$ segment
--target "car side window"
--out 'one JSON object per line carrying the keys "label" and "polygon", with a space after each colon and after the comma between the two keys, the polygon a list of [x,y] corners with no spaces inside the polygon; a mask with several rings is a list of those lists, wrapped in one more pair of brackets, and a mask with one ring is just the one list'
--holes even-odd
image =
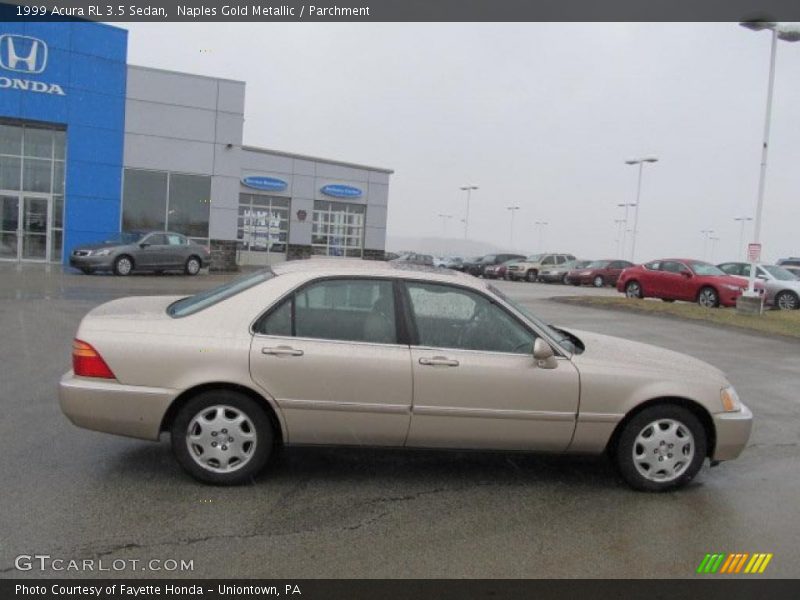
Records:
{"label": "car side window", "polygon": [[553,265],[554,263],[554,257],[552,256],[547,256],[542,260],[541,264],[544,265]]}
{"label": "car side window", "polygon": [[661,263],[658,261],[653,261],[655,262],[651,262],[644,265],[647,270],[656,271],[658,271],[660,267]]}
{"label": "car side window", "polygon": [[740,265],[733,263],[728,264],[720,265],[720,269],[726,273],[732,275],[741,275],[742,270]]}
{"label": "car side window", "polygon": [[406,282],[411,305],[411,310],[416,326],[420,346],[526,354],[530,353],[536,336],[503,309],[480,294],[452,286],[414,282]]}
{"label": "car side window", "polygon": [[561,255],[560,255],[556,257],[556,263],[559,265],[564,264],[566,261],[566,257]]}
{"label": "car side window", "polygon": [[661,263],[661,270],[667,272],[678,274],[682,272],[688,272],[688,268],[681,263],[674,261],[665,261]]}
{"label": "car side window", "polygon": [[167,243],[166,235],[162,234],[153,234],[141,241],[144,243],[152,245],[166,245]]}
{"label": "car side window", "polygon": [[175,234],[167,234],[166,237],[170,246],[175,246],[186,245],[185,238],[179,235]]}
{"label": "car side window", "polygon": [[[333,279],[310,284],[297,292],[255,325],[254,331],[266,335],[293,335],[299,337],[332,340],[395,344],[397,340],[393,283],[387,280],[347,279]],[[292,302],[294,306],[294,321],[292,327]]]}

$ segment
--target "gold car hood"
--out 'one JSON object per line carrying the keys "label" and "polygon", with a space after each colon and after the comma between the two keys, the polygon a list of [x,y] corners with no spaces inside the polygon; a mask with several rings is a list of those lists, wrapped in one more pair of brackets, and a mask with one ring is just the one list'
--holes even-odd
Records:
{"label": "gold car hood", "polygon": [[580,368],[581,363],[604,363],[614,367],[632,371],[643,371],[660,374],[669,378],[684,377],[706,381],[713,379],[726,380],[724,373],[712,365],[688,355],[648,344],[623,339],[591,332],[569,329],[565,329],[580,339],[585,347],[584,353],[572,355],[573,362]]}

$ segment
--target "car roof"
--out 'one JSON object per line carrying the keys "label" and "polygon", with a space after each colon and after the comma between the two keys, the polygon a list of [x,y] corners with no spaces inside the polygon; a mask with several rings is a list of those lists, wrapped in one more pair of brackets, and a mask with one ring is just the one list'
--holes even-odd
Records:
{"label": "car roof", "polygon": [[484,289],[488,286],[484,281],[458,271],[425,265],[409,263],[334,257],[294,260],[275,264],[271,267],[275,275],[295,273],[309,273],[316,277],[327,277],[349,276],[404,277],[449,283],[456,283],[479,289]]}

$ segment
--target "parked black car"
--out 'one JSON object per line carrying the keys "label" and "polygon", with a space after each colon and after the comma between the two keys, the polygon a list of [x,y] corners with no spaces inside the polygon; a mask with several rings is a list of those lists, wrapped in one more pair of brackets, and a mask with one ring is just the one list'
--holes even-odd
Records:
{"label": "parked black car", "polygon": [[477,277],[482,277],[484,274],[484,269],[489,266],[496,265],[512,260],[521,260],[525,258],[523,255],[507,253],[501,254],[489,254],[482,257],[475,262],[465,263],[464,266],[463,271]]}

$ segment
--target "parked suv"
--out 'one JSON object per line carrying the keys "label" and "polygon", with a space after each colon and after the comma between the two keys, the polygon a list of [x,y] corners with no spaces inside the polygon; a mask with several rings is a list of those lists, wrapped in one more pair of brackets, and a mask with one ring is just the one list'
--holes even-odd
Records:
{"label": "parked suv", "polygon": [[575,256],[570,254],[556,253],[544,253],[530,256],[508,267],[507,272],[508,278],[512,280],[518,280],[525,279],[531,282],[537,281],[540,271],[562,265],[567,262],[576,260]]}

